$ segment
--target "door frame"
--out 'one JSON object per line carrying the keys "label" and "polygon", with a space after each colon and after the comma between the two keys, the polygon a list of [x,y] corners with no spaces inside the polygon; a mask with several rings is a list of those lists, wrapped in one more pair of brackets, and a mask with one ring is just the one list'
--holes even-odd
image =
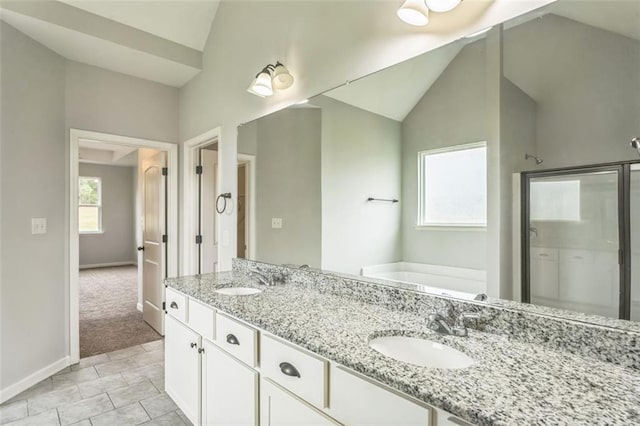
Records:
{"label": "door frame", "polygon": [[161,150],[167,152],[167,165],[169,172],[167,178],[167,227],[165,231],[168,236],[167,247],[167,258],[165,264],[168,277],[178,276],[178,145],[170,143],[71,128],[69,144],[69,170],[68,193],[69,252],[68,272],[69,282],[69,351],[71,364],[78,363],[80,358],[79,337],[79,247],[78,216],[79,140],[85,139],[139,148],[149,148]]}
{"label": "door frame", "polygon": [[245,230],[247,242],[247,258],[254,260],[256,259],[256,179],[256,155],[243,154],[239,153],[237,154],[238,164],[242,163],[246,164],[246,184],[245,191],[248,195],[246,202],[249,208],[245,207],[245,212],[248,217],[246,221]]}
{"label": "door frame", "polygon": [[521,172],[521,221],[520,225],[521,243],[521,295],[523,303],[530,303],[530,234],[529,230],[530,212],[530,182],[532,178],[551,176],[564,176],[574,174],[581,174],[614,171],[618,173],[618,218],[619,240],[619,269],[620,273],[619,292],[619,319],[630,319],[631,263],[630,234],[630,196],[629,187],[631,166],[635,167],[640,161],[636,160],[625,161],[533,171]]}
{"label": "door frame", "polygon": [[[195,237],[198,233],[198,214],[197,201],[198,197],[197,184],[197,176],[194,169],[196,163],[198,150],[203,147],[216,142],[220,147],[221,139],[221,127],[217,127],[210,130],[183,142],[182,147],[182,167],[181,171],[182,183],[182,200],[180,204],[181,224],[181,245],[180,249],[181,253],[181,262],[180,275],[193,275],[197,273],[198,246],[195,242]],[[216,224],[216,232],[219,232],[219,220]],[[218,265],[220,261],[220,250],[218,250]],[[218,167],[218,174],[217,179],[220,178]]]}

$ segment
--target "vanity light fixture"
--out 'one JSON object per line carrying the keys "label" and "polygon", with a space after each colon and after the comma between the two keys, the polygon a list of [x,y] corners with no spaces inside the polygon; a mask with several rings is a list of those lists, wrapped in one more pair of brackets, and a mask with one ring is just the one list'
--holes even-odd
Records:
{"label": "vanity light fixture", "polygon": [[294,81],[294,78],[284,65],[278,61],[275,65],[269,64],[262,69],[256,76],[247,90],[248,92],[261,97],[267,97],[273,95],[274,89],[283,90],[291,87]]}
{"label": "vanity light fixture", "polygon": [[447,12],[452,10],[460,4],[463,0],[405,0],[402,5],[397,11],[397,16],[403,21],[408,24],[416,26],[426,26],[429,21],[429,12]]}
{"label": "vanity light fixture", "polygon": [[428,24],[429,20],[429,10],[426,5],[424,0],[405,0],[401,7],[397,11],[397,16],[406,23],[415,26],[424,26]]}
{"label": "vanity light fixture", "polygon": [[441,12],[447,12],[452,10],[458,6],[463,0],[425,0],[426,5],[431,11],[440,13]]}

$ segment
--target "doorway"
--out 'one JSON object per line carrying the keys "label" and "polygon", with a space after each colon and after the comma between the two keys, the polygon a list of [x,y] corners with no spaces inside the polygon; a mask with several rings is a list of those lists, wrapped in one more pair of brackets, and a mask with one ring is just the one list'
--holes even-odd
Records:
{"label": "doorway", "polygon": [[177,146],[172,144],[71,129],[70,135],[69,212],[70,352],[71,364],[83,357],[116,350],[161,338],[164,333],[163,301],[164,295],[162,281],[165,277],[177,275],[177,247],[168,237],[177,235],[177,174],[170,175],[169,170],[177,170]]}

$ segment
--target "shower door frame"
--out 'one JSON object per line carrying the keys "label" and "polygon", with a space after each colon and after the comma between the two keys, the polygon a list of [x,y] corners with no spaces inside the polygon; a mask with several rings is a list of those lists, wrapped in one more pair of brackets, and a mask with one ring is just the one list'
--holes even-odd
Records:
{"label": "shower door frame", "polygon": [[531,303],[530,260],[530,183],[533,178],[564,176],[575,174],[585,174],[603,172],[618,172],[618,218],[619,240],[618,260],[619,268],[619,319],[630,320],[631,296],[631,259],[630,212],[630,181],[631,165],[640,164],[639,160],[627,161],[549,169],[538,171],[527,171],[521,172],[521,253],[521,291],[523,303]]}

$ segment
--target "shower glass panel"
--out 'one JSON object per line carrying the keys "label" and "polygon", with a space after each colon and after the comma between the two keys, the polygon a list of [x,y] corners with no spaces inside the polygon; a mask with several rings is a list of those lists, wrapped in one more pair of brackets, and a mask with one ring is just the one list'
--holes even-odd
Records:
{"label": "shower glass panel", "polygon": [[619,266],[620,234],[619,181],[622,171],[616,168],[607,170],[566,172],[529,177],[528,189],[529,199],[529,295],[530,303],[617,318],[620,314],[620,270]]}
{"label": "shower glass panel", "polygon": [[630,178],[630,235],[631,257],[631,287],[630,292],[631,296],[630,311],[630,319],[634,321],[640,321],[640,164],[631,165]]}

